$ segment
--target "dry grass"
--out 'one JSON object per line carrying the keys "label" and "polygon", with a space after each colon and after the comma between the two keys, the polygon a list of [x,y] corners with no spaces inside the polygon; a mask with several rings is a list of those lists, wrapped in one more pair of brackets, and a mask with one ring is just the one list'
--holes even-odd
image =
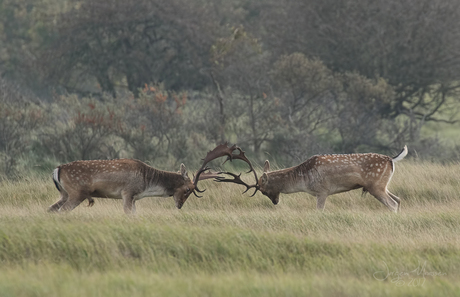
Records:
{"label": "dry grass", "polygon": [[458,234],[460,223],[460,175],[459,164],[444,165],[404,161],[397,164],[397,169],[389,188],[402,199],[402,213],[392,214],[370,194],[362,198],[360,190],[329,197],[324,212],[315,211],[315,198],[305,193],[282,195],[278,206],[272,205],[269,199],[259,194],[252,198],[241,194],[242,189],[235,185],[205,182],[207,189],[202,200],[191,196],[181,211],[174,208],[173,198],[145,198],[137,203],[138,214],[134,217],[124,216],[120,200],[98,199],[92,209],[82,205],[70,213],[53,215],[44,212],[59,196],[50,178],[34,178],[0,184],[0,296],[103,296],[107,295],[158,296],[196,295],[203,296],[294,296],[302,295],[383,296],[391,294],[404,295],[456,295],[460,286],[460,238]]}

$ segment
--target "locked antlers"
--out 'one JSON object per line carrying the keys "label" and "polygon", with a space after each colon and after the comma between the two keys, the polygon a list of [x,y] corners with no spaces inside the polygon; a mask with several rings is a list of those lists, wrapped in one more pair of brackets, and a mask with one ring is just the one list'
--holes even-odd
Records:
{"label": "locked antlers", "polygon": [[[247,192],[249,189],[254,188],[256,189],[252,196],[254,196],[257,191],[259,187],[257,183],[258,180],[257,175],[250,161],[245,155],[244,151],[236,145],[229,147],[227,141],[226,143],[219,145],[211,151],[209,151],[204,159],[201,168],[197,172],[193,182],[194,184],[194,191],[195,196],[200,197],[195,192],[196,191],[202,193],[206,190],[201,190],[197,188],[198,181],[203,179],[214,178],[216,182],[230,182],[243,185],[247,188],[243,193]],[[230,172],[206,173],[206,171],[211,169],[206,165],[213,160],[227,155],[227,159],[222,163],[225,164],[228,160],[232,161],[235,159],[243,160],[245,162],[249,165],[250,169],[247,173],[253,172],[257,184],[249,185],[244,182],[240,179],[240,175],[237,175]],[[233,177],[232,179],[228,179],[222,176],[219,176],[219,174],[227,174]],[[234,154],[235,149],[240,153]]]}
{"label": "locked antlers", "polygon": [[[219,146],[221,151],[223,155],[227,155],[227,158],[224,164],[229,160],[232,161],[235,159],[243,160],[245,162],[249,165],[250,169],[247,173],[253,172],[255,179],[256,183],[253,185],[249,185],[240,179],[241,174],[238,175],[230,172],[220,172],[217,174],[226,174],[231,176],[234,178],[230,179],[220,176],[215,177],[215,182],[229,182],[238,184],[242,185],[246,187],[246,190],[242,193],[245,193],[252,188],[255,188],[255,190],[251,197],[255,195],[259,188],[257,175],[250,161],[245,155],[244,151],[239,147],[235,145],[231,146],[232,147],[227,147],[227,143]],[[237,154],[233,154],[236,149],[240,152]]]}
{"label": "locked antlers", "polygon": [[206,190],[199,190],[197,186],[199,180],[211,178],[218,178],[219,176],[215,173],[206,173],[204,172],[211,169],[206,165],[213,160],[223,156],[227,156],[227,160],[224,163],[230,158],[231,160],[231,155],[236,146],[230,151],[228,150],[232,149],[227,147],[227,143],[216,146],[217,147],[207,153],[206,157],[203,159],[203,163],[201,167],[197,172],[193,182],[194,186],[194,190],[193,193],[198,197],[202,197],[195,194],[195,190],[200,193],[202,193]]}

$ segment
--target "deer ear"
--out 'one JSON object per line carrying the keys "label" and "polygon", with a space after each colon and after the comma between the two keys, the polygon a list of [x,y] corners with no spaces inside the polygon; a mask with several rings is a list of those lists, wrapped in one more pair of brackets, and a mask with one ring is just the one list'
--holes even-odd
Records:
{"label": "deer ear", "polygon": [[264,166],[263,172],[269,172],[270,168],[270,164],[268,160],[266,160]]}
{"label": "deer ear", "polygon": [[262,185],[266,185],[268,181],[268,175],[264,172],[261,178],[261,181]]}
{"label": "deer ear", "polygon": [[188,178],[188,173],[186,168],[184,164],[182,163],[180,167],[180,173],[184,178]]}

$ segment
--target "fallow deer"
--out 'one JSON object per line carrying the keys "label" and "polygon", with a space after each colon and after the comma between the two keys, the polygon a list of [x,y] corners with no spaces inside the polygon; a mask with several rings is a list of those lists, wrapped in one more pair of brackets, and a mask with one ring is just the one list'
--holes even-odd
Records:
{"label": "fallow deer", "polygon": [[[256,188],[253,195],[259,190],[271,199],[273,204],[278,204],[280,193],[288,194],[298,192],[306,192],[316,197],[317,201],[317,209],[324,210],[326,198],[330,195],[361,188],[371,194],[392,211],[397,212],[400,208],[400,198],[388,191],[387,187],[395,170],[395,162],[402,160],[408,154],[407,145],[399,154],[392,158],[388,156],[374,153],[319,155],[312,156],[303,163],[293,167],[274,171],[270,171],[270,161],[265,161],[264,171],[260,179],[256,179],[256,184],[249,185],[242,181],[239,176],[228,171],[219,173],[231,175],[233,179],[218,176],[215,180],[219,182],[230,182],[245,185],[247,191],[252,188]],[[252,164],[250,167],[253,171]]]}
{"label": "fallow deer", "polygon": [[145,197],[155,196],[160,197],[169,197],[173,195],[177,209],[181,208],[191,193],[199,197],[196,192],[205,192],[198,189],[197,184],[199,180],[216,177],[218,175],[211,173],[202,173],[208,170],[207,163],[219,157],[224,156],[221,151],[221,146],[217,146],[214,150],[208,152],[201,167],[192,181],[188,175],[185,165],[181,164],[179,173],[158,170],[138,160],[132,159],[74,161],[70,163],[58,166],[53,173],[53,180],[60,193],[60,200],[49,207],[48,211],[71,211],[87,198],[90,207],[95,203],[92,197],[122,199],[125,213],[129,214],[135,212],[135,201]]}

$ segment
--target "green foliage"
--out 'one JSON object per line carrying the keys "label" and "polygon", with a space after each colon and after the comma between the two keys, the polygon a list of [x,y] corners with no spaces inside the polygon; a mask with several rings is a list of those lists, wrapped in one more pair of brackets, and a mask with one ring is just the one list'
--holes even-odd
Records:
{"label": "green foliage", "polygon": [[118,156],[117,140],[114,136],[114,132],[121,124],[114,111],[110,105],[104,105],[97,101],[89,98],[79,98],[74,95],[69,96],[63,96],[58,99],[55,104],[51,105],[47,113],[48,117],[48,125],[43,127],[42,138],[42,144],[46,154],[50,154],[63,161],[81,160],[119,157]]}
{"label": "green foliage", "polygon": [[[124,112],[120,114],[123,124],[117,132],[133,150],[134,158],[154,160],[168,157],[168,154],[172,153],[173,157],[185,158],[184,154],[177,155],[177,151],[181,146],[181,131],[183,131],[182,109],[187,100],[187,94],[183,93],[167,92],[160,86],[155,87],[146,85],[144,89],[139,93],[139,97],[135,98],[116,100]],[[170,151],[176,149],[176,154]]]}
{"label": "green foliage", "polygon": [[[11,105],[14,99],[1,106],[2,144],[0,148],[2,178],[28,172],[33,168],[49,168],[51,164],[81,159],[132,157],[153,163],[159,167],[176,168],[182,162],[194,167],[212,145],[226,141],[237,143],[258,163],[269,157],[287,166],[301,162],[313,154],[374,151],[389,154],[406,144],[421,157],[442,160],[458,159],[457,139],[450,140],[449,149],[438,132],[425,135],[425,122],[436,120],[454,124],[458,116],[458,57],[454,54],[457,48],[460,7],[455,1],[409,1],[408,5],[395,1],[346,1],[337,5],[334,1],[286,2],[265,1],[163,0],[129,2],[123,1],[91,1],[21,0],[0,2],[0,43],[0,71],[17,90],[16,95],[22,105]],[[21,109],[22,117],[5,115],[8,108]],[[30,112],[43,114],[37,122]],[[2,80],[1,91],[6,88]]]}
{"label": "green foliage", "polygon": [[18,163],[18,158],[26,151],[30,148],[36,135],[35,130],[38,126],[44,122],[44,117],[43,110],[34,104],[26,104],[19,102],[2,101],[0,97],[0,179],[8,177],[13,177],[16,173],[16,167]]}
{"label": "green foliage", "polygon": [[[212,18],[205,17],[206,11],[195,1],[171,0],[139,1],[135,3],[115,0],[107,1],[96,1],[71,1],[74,5],[70,10],[57,16],[52,24],[48,24],[55,34],[54,42],[46,46],[39,54],[42,60],[40,64],[44,77],[57,85],[63,86],[70,90],[76,89],[82,91],[87,88],[82,82],[81,76],[89,76],[87,80],[93,87],[97,84],[100,89],[115,96],[120,83],[137,96],[139,90],[145,83],[156,82],[163,82],[171,89],[198,88],[204,84],[204,77],[196,71],[207,62],[205,56],[210,45],[213,34]],[[198,27],[206,30],[206,34],[201,33]]]}
{"label": "green foliage", "polygon": [[[272,141],[277,149],[288,155],[300,160],[306,159],[312,150],[321,153],[333,150],[344,152],[354,152],[365,147],[384,147],[386,143],[395,143],[394,139],[401,133],[392,121],[387,120],[387,111],[391,105],[394,97],[394,88],[383,79],[369,79],[357,73],[346,73],[334,72],[317,59],[308,59],[304,54],[295,53],[290,55],[284,56],[275,63],[272,73],[273,78],[279,86],[278,91],[281,103],[280,117],[285,119],[285,129],[277,131],[276,141]],[[322,144],[321,139],[335,138],[337,140]],[[387,130],[383,129],[387,125]]]}
{"label": "green foliage", "polygon": [[[362,76],[357,73],[338,74],[338,79],[340,83],[340,92],[338,96],[338,108],[334,126],[336,127],[341,137],[340,150],[346,152],[355,152],[358,146],[384,147],[386,143],[395,143],[395,139],[401,132],[395,132],[398,128],[392,120],[388,120],[388,110],[390,110],[391,102],[395,95],[394,88],[387,83],[384,79],[369,79]],[[402,147],[404,144],[400,141],[397,145]],[[381,128],[387,125],[387,130]],[[388,128],[394,128],[392,131]]]}
{"label": "green foliage", "polygon": [[403,2],[396,0],[385,1],[363,0],[349,0],[338,3],[332,0],[320,1],[313,0],[307,3],[292,1],[288,1],[281,5],[266,10],[264,25],[260,32],[271,32],[263,41],[268,43],[272,51],[280,53],[300,52],[309,57],[319,57],[331,70],[343,72],[356,72],[368,78],[376,79],[383,77],[395,90],[395,97],[391,106],[386,112],[394,118],[401,114],[413,113],[418,119],[433,120],[437,118],[436,112],[444,103],[447,96],[455,95],[458,89],[458,79],[459,71],[456,50],[458,43],[460,6],[457,1],[412,0]]}

